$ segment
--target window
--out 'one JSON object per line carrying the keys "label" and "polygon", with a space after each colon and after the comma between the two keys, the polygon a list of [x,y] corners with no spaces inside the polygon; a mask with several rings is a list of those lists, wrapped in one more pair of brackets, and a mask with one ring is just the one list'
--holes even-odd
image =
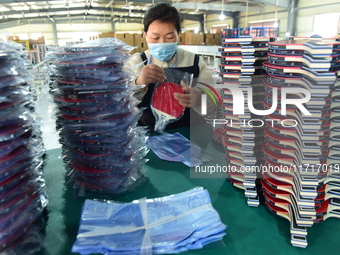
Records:
{"label": "window", "polygon": [[340,13],[330,13],[326,14],[315,15],[314,18],[313,34],[316,34],[321,36],[324,38],[333,38],[340,33],[339,25],[340,19]]}

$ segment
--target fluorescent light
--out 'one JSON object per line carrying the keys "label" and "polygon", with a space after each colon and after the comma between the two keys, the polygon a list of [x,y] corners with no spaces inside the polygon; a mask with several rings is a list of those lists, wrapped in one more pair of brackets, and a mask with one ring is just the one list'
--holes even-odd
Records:
{"label": "fluorescent light", "polygon": [[211,27],[220,27],[229,26],[229,24],[220,24],[216,25],[212,25]]}
{"label": "fluorescent light", "polygon": [[196,27],[192,27],[188,28],[185,28],[185,30],[198,30],[200,28]]}
{"label": "fluorescent light", "polygon": [[269,20],[264,20],[250,21],[247,23],[258,23],[265,22],[278,21],[278,19],[267,19]]}

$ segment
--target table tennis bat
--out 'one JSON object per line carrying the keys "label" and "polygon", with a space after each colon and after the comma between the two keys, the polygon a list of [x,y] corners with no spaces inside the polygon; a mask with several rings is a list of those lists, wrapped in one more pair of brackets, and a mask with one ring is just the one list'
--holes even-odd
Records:
{"label": "table tennis bat", "polygon": [[337,51],[339,43],[340,42],[332,41],[328,41],[324,40],[321,42],[312,41],[308,40],[284,40],[282,41],[270,42],[269,44],[269,48],[272,49],[283,52],[286,51],[288,52],[293,51],[302,51],[303,54],[308,54],[312,56],[322,57],[324,56],[328,56]]}
{"label": "table tennis bat", "polygon": [[307,246],[307,241],[306,237],[307,235],[307,231],[305,227],[301,227],[296,223],[294,213],[291,212],[292,210],[290,205],[288,205],[289,211],[286,210],[277,206],[276,206],[266,199],[266,204],[269,210],[276,214],[277,215],[282,217],[290,221],[291,225],[291,230],[290,228],[291,236],[291,243],[292,245],[297,247],[306,248]]}
{"label": "table tennis bat", "polygon": [[152,97],[151,102],[151,108],[156,118],[155,131],[162,132],[165,128],[167,124],[177,120],[183,115],[185,108],[181,105],[179,103],[174,97],[175,92],[181,93],[185,93],[184,92],[181,86],[173,82],[163,82],[155,87]]}
{"label": "table tennis bat", "polygon": [[224,53],[229,52],[227,53],[233,52],[237,52],[242,54],[243,55],[250,55],[254,54],[255,50],[254,46],[248,45],[241,45],[243,46],[229,47],[225,47],[219,48],[219,52],[223,52]]}
{"label": "table tennis bat", "polygon": [[296,65],[297,66],[304,65],[315,71],[329,71],[331,67],[331,63],[330,60],[324,59],[314,59],[307,55],[300,56],[282,55],[277,55],[269,52],[268,56],[268,60],[271,64],[292,66]]}
{"label": "table tennis bat", "polygon": [[241,55],[229,56],[223,56],[222,54],[221,58],[221,62],[222,64],[228,62],[228,61],[235,62],[239,62],[244,65],[250,65],[254,64],[255,60],[255,58],[254,56],[250,56],[244,55],[246,56]]}
{"label": "table tennis bat", "polygon": [[241,189],[245,191],[245,194],[247,198],[247,202],[249,206],[253,206],[256,207],[259,205],[259,201],[257,192],[256,187],[251,188],[249,187],[245,187],[243,183],[244,182],[239,181],[236,179],[231,178],[230,180],[233,186],[239,189]]}
{"label": "table tennis bat", "polygon": [[[262,186],[273,194],[276,194],[280,196],[280,198],[288,201],[291,203],[295,203],[298,207],[302,208],[306,208],[304,212],[308,212],[309,208],[315,208],[315,199],[318,195],[322,193],[322,189],[317,190],[314,187],[314,192],[308,192],[312,189],[307,189],[307,192],[301,191],[302,189],[297,179],[293,179],[294,181],[294,185],[285,182],[279,181],[273,178],[268,177],[268,173],[263,172],[264,177],[262,180]],[[305,215],[307,216],[311,214],[310,212],[308,213],[301,213],[301,215]],[[306,192],[308,196],[304,196],[305,194]],[[314,214],[312,210],[312,216]]]}
{"label": "table tennis bat", "polygon": [[316,218],[318,218],[316,211],[321,205],[321,203],[314,200],[309,201],[305,200],[303,204],[293,195],[289,192],[283,191],[275,188],[275,186],[272,187],[269,183],[267,179],[263,179],[262,184],[264,196],[269,200],[268,202],[285,210],[285,211],[289,211],[289,208],[287,206],[291,205],[293,207],[295,216],[296,218],[296,222],[301,226],[311,226]]}
{"label": "table tennis bat", "polygon": [[241,36],[238,38],[222,38],[222,45],[229,44],[250,44],[253,40],[254,39],[250,36]]}
{"label": "table tennis bat", "polygon": [[336,78],[335,74],[333,72],[319,73],[314,71],[307,67],[301,66],[282,66],[270,64],[269,62],[264,62],[263,65],[264,69],[268,72],[278,76],[285,77],[290,77],[288,76],[299,78],[297,77],[303,76],[309,79],[311,79],[318,82],[329,83],[334,83]]}
{"label": "table tennis bat", "polygon": [[322,203],[322,205],[317,211],[318,217],[319,215],[321,219],[318,219],[324,221],[329,218],[333,217],[336,218],[340,218],[340,207],[339,198],[330,198]]}
{"label": "table tennis bat", "polygon": [[320,96],[324,96],[326,97],[330,92],[331,88],[327,86],[321,85],[308,79],[304,77],[284,77],[278,76],[274,74],[268,73],[267,81],[271,83],[271,85],[276,86],[285,86],[283,87],[290,86],[300,86],[309,90],[313,96],[316,95]]}

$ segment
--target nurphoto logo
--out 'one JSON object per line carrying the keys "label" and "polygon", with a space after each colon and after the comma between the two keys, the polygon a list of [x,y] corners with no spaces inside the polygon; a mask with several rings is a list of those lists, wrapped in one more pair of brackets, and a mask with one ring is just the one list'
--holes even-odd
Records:
{"label": "nurphoto logo", "polygon": [[[241,88],[234,85],[226,84],[219,84],[215,87],[218,88],[227,89],[231,92],[233,100],[233,115],[245,115],[245,96],[247,99],[247,105],[250,112],[254,114],[260,116],[269,115],[277,110],[279,93],[278,95],[278,88],[272,88],[272,104],[270,109],[261,110],[255,109],[253,102],[253,87]],[[295,105],[304,115],[308,116],[312,115],[305,107],[303,104],[308,102],[311,98],[311,93],[307,89],[298,87],[281,87],[281,115],[286,117],[287,111],[287,105]],[[293,127],[297,125],[297,121],[293,119],[279,120],[278,119],[274,121],[281,122],[281,126],[289,127]],[[207,111],[207,96],[203,93],[202,98],[201,111],[202,115],[206,115]],[[254,120],[250,120],[246,123],[242,124],[254,127],[251,122],[260,122],[259,126],[263,126],[264,122],[259,119]],[[225,124],[229,121],[219,119],[215,119],[213,123],[216,124]],[[293,94],[299,94],[305,97],[299,98],[288,98],[287,94]],[[285,121],[290,122],[294,122],[294,125],[284,125]],[[272,126],[274,120],[266,119],[265,122],[272,122]],[[230,120],[228,124],[232,124],[232,120]],[[247,96],[243,95],[245,91]],[[240,125],[243,123],[238,123]]]}
{"label": "nurphoto logo", "polygon": [[[305,115],[312,115],[302,104],[308,102],[311,98],[311,93],[307,89],[295,87],[294,88],[290,87],[281,87],[281,107],[282,115],[286,115],[286,106],[289,104],[294,105]],[[231,85],[222,84],[215,87],[229,89],[232,94],[233,98],[233,115],[244,115],[244,105],[245,97],[241,88]],[[247,100],[247,104],[250,112],[256,115],[268,115],[274,112],[278,105],[278,88],[273,88],[272,94],[273,102],[271,108],[266,110],[258,110],[254,108],[253,103],[253,87],[249,87],[244,89],[246,89],[248,93]],[[292,93],[301,93],[306,96],[303,98],[287,98],[287,94],[291,94]]]}

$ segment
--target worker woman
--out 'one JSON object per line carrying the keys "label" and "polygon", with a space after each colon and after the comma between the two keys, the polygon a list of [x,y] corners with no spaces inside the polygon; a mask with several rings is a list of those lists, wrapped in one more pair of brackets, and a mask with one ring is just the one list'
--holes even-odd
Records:
{"label": "worker woman", "polygon": [[[159,3],[149,8],[146,12],[143,20],[144,26],[144,35],[148,45],[148,50],[144,52],[135,54],[131,59],[131,65],[137,66],[139,76],[134,81],[135,85],[146,85],[143,89],[137,91],[135,95],[141,102],[138,106],[141,108],[146,107],[140,120],[139,125],[148,127],[153,131],[155,124],[155,118],[150,108],[151,97],[156,83],[165,81],[166,77],[163,68],[175,68],[181,71],[193,74],[194,81],[191,87],[185,86],[182,89],[187,93],[174,93],[174,97],[182,106],[186,107],[183,116],[178,120],[167,125],[166,129],[169,129],[205,123],[203,116],[201,116],[201,95],[206,92],[210,95],[207,96],[207,114],[213,114],[216,110],[216,102],[212,97],[213,93],[209,90],[209,86],[214,86],[214,82],[211,72],[202,59],[196,54],[177,47],[178,38],[181,31],[181,25],[180,16],[176,8],[167,3]],[[203,83],[208,84],[208,87],[202,84]]]}

